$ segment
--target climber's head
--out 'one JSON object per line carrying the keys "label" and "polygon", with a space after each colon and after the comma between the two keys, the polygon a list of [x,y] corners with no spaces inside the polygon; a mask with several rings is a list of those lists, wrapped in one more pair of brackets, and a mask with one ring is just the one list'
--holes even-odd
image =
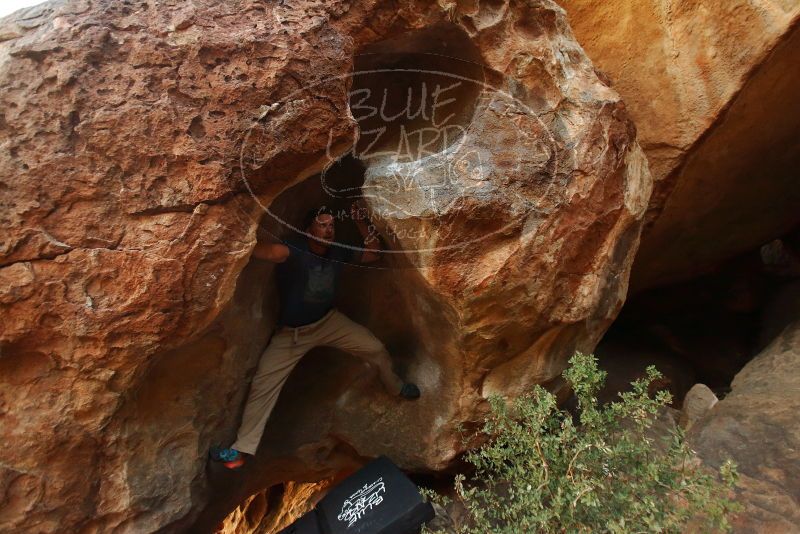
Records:
{"label": "climber's head", "polygon": [[316,239],[327,242],[332,242],[335,236],[334,219],[333,213],[326,207],[322,207],[314,208],[308,211],[304,220],[304,230]]}

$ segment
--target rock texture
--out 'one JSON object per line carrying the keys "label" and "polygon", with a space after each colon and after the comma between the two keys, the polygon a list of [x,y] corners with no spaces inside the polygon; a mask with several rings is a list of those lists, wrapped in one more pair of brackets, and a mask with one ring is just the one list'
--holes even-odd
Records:
{"label": "rock texture", "polygon": [[[455,425],[478,420],[488,393],[511,394],[554,378],[575,349],[590,351],[621,307],[651,188],[647,165],[620,97],[602,82],[573,37],[563,10],[551,1],[421,5],[411,2],[263,2],[258,0],[173,2],[75,0],[43,4],[0,21],[0,216],[1,410],[0,531],[138,531],[211,529],[248,496],[288,480],[315,481],[356,468],[363,459],[384,452],[412,471],[442,469],[463,449]],[[421,385],[424,397],[414,405],[387,398],[358,363],[340,354],[313,352],[292,375],[271,422],[259,460],[237,478],[204,471],[207,446],[233,437],[249,373],[268,339],[275,305],[269,267],[249,259],[262,211],[283,191],[289,205],[305,203],[286,189],[316,174],[355,144],[359,124],[347,105],[355,54],[372,46],[405,54],[461,47],[467,41],[481,62],[478,88],[460,94],[461,140],[421,163],[419,154],[401,165],[429,173],[414,178],[420,192],[449,160],[462,171],[436,194],[436,209],[396,192],[369,199],[386,242],[396,252],[378,270],[350,274],[349,287],[367,291],[343,300],[341,308],[371,327],[394,350],[401,370]],[[366,160],[366,188],[385,185],[391,165],[377,158]],[[389,202],[401,202],[402,215],[381,210]],[[219,498],[204,509],[211,491]]]}
{"label": "rock texture", "polygon": [[795,67],[800,56],[800,4],[793,0],[725,0],[705,2],[653,0],[562,0],[580,43],[624,98],[639,129],[641,145],[646,152],[655,181],[653,198],[631,281],[632,291],[687,278],[711,269],[724,260],[769,241],[800,222],[800,192],[795,183],[800,154],[796,141],[800,122],[796,96],[800,91],[800,75]]}
{"label": "rock texture", "polygon": [[716,466],[729,457],[737,462],[741,478],[738,488],[738,500],[744,504],[744,510],[734,521],[736,533],[788,533],[800,531],[800,459],[800,427],[797,423],[797,415],[800,410],[800,388],[797,371],[800,361],[800,284],[794,283],[776,299],[768,311],[765,332],[773,334],[764,350],[737,375],[732,384],[732,391],[694,424],[689,435],[690,442],[704,461]]}
{"label": "rock texture", "polygon": [[718,399],[711,389],[707,386],[703,384],[696,384],[689,390],[684,399],[679,421],[680,425],[687,430],[716,405]]}

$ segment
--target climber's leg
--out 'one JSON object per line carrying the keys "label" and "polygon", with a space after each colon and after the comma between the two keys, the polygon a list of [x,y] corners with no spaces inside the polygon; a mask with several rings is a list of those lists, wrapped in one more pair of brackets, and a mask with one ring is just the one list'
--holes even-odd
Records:
{"label": "climber's leg", "polygon": [[249,454],[255,454],[268,419],[277,401],[281,389],[298,361],[314,346],[313,341],[307,337],[294,335],[294,329],[282,328],[274,334],[261,357],[257,371],[253,379],[236,441],[230,448]]}
{"label": "climber's leg", "polygon": [[365,327],[353,321],[337,310],[335,310],[333,316],[325,325],[318,338],[320,344],[337,348],[343,350],[363,359],[377,367],[380,378],[386,390],[393,395],[400,394],[403,389],[404,381],[394,373],[390,356],[382,342]]}

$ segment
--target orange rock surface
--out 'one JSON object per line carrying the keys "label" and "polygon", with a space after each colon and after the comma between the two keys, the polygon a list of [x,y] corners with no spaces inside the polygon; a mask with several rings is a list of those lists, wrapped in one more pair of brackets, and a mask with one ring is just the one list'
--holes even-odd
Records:
{"label": "orange rock surface", "polygon": [[800,3],[793,0],[724,0],[711,2],[652,0],[562,0],[578,40],[597,67],[606,73],[627,104],[638,129],[640,144],[646,153],[654,179],[654,190],[639,253],[632,272],[631,285],[633,291],[688,278],[713,269],[725,260],[767,242],[800,222],[800,188],[796,187],[800,152],[797,145],[798,111],[796,100],[800,90],[800,71],[796,68],[800,50]]}
{"label": "orange rock surface", "polygon": [[[283,480],[316,481],[356,467],[364,458],[385,452],[407,470],[440,470],[464,449],[456,425],[478,422],[490,393],[513,394],[556,377],[575,348],[590,351],[621,308],[651,189],[651,176],[620,95],[603,83],[573,36],[563,10],[549,0],[531,2],[442,4],[371,2],[109,2],[76,0],[45,4],[13,15],[0,22],[0,199],[3,227],[0,249],[1,369],[0,529],[15,531],[148,531],[211,528],[250,495]],[[269,337],[276,302],[269,265],[249,260],[264,209],[282,194],[283,207],[296,212],[311,200],[293,192],[353,146],[360,124],[347,93],[360,85],[351,72],[376,67],[357,58],[359,52],[379,53],[380,66],[392,65],[392,54],[454,57],[455,61],[432,64],[449,72],[402,79],[435,86],[436,76],[465,78],[452,118],[460,139],[401,162],[400,173],[415,180],[412,192],[387,187],[398,170],[382,158],[364,158],[365,186],[385,191],[369,199],[386,243],[395,253],[378,270],[349,272],[341,308],[370,327],[391,349],[399,370],[419,384],[424,396],[414,404],[387,397],[354,358],[323,351],[308,354],[286,385],[257,458],[241,478],[227,478],[205,465],[208,446],[233,438],[250,374]],[[376,89],[385,79],[377,77],[363,87]],[[456,164],[446,183],[435,181]]]}

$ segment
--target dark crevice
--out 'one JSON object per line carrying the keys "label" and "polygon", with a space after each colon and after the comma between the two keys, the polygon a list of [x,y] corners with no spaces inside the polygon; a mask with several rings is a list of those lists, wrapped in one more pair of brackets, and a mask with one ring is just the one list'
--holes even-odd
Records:
{"label": "dark crevice", "polygon": [[[20,263],[28,263],[40,261],[48,261],[52,260],[69,253],[76,249],[74,248],[70,248],[65,250],[54,253],[48,254],[44,254],[34,257],[29,257],[20,259],[6,263],[0,262],[0,269],[4,269]],[[105,248],[103,247],[97,247],[100,248]]]}
{"label": "dark crevice", "polygon": [[204,126],[202,117],[199,115],[193,118],[186,132],[195,140],[200,140],[205,137],[206,131]]}
{"label": "dark crevice", "polygon": [[768,306],[787,284],[800,278],[800,227],[781,237],[728,261],[710,273],[688,281],[645,291],[630,299],[597,348],[596,353],[603,368],[610,373],[603,400],[612,400],[632,379],[642,376],[647,365],[654,365],[666,376],[660,385],[670,390],[676,407],[680,407],[684,394],[696,383],[706,384],[722,399],[730,390],[730,383],[738,372],[769,343],[777,332],[769,325]]}
{"label": "dark crevice", "polygon": [[199,205],[215,205],[224,204],[240,193],[238,192],[228,192],[216,198],[211,199],[207,199],[194,203],[178,204],[166,206],[156,206],[132,212],[128,215],[137,216],[144,216],[168,213],[192,213]]}

